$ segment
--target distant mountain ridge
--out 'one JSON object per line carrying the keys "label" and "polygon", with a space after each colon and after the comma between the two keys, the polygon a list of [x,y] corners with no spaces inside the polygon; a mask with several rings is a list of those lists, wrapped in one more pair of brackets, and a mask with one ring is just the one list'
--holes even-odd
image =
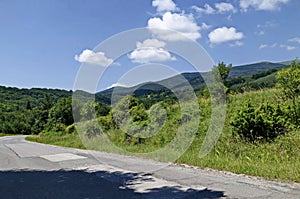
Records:
{"label": "distant mountain ridge", "polygon": [[[138,85],[131,87],[115,87],[111,88],[101,91],[96,94],[96,98],[109,100],[113,92],[119,95],[134,94],[139,96],[155,92],[160,92],[168,90],[167,88],[172,89],[180,87],[185,83],[179,80],[181,80],[183,76],[195,90],[199,90],[205,87],[205,83],[202,76],[206,73],[191,72],[189,73],[183,73],[160,81],[154,82],[150,82],[142,83]],[[250,76],[254,74],[272,69],[279,69],[287,66],[290,62],[275,63],[269,62],[261,62],[257,63],[249,64],[237,66],[232,67],[231,72],[230,70],[229,78],[234,78],[244,76]]]}
{"label": "distant mountain ridge", "polygon": [[247,76],[252,75],[256,73],[269,70],[275,68],[282,68],[290,64],[279,63],[265,62],[260,62],[258,63],[250,64],[238,66],[233,67],[230,72],[229,77],[232,78],[240,76]]}
{"label": "distant mountain ridge", "polygon": [[[186,72],[166,79],[155,82],[146,82],[129,88],[120,86],[111,88],[98,92],[95,96],[97,101],[102,102],[109,104],[111,103],[111,97],[112,93],[116,93],[117,95],[121,95],[134,94],[140,96],[147,94],[165,92],[166,96],[169,92],[170,94],[170,89],[185,87],[187,82],[192,86],[194,90],[200,90],[206,86],[202,77],[205,73],[190,72]],[[51,96],[54,101],[56,101],[60,98],[73,96],[72,95],[73,92],[59,89],[35,88],[30,89],[9,87],[0,86],[0,102],[4,102],[7,100],[11,101],[16,101],[16,104],[20,104],[21,106],[25,106],[26,102],[30,101],[32,106],[37,106],[42,99],[48,94]],[[291,63],[291,61],[284,62],[277,63],[267,62],[261,62],[257,63],[238,66],[233,67],[230,73],[229,78],[234,78],[244,76],[250,76],[254,74],[272,69],[277,69],[285,67]],[[88,95],[94,95],[84,92],[82,92]],[[186,82],[181,81],[183,78]],[[262,78],[259,82],[264,81]]]}

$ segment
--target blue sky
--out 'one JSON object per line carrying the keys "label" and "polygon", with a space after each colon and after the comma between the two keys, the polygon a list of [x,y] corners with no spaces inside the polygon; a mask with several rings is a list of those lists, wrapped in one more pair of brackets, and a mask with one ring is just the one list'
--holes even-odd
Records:
{"label": "blue sky", "polygon": [[[156,62],[173,66],[180,72],[189,71],[182,60],[164,49],[164,40],[170,39],[170,35],[164,35],[157,39],[138,41],[136,50],[125,55],[118,60],[112,60],[103,52],[92,51],[99,43],[114,35],[127,30],[144,27],[169,28],[180,32],[188,38],[197,42],[206,50],[215,62],[223,61],[228,64],[238,65],[262,61],[278,62],[294,59],[300,55],[300,26],[298,25],[300,1],[296,0],[218,0],[214,1],[194,0],[112,0],[108,1],[90,0],[42,0],[0,0],[0,45],[0,58],[1,62],[0,85],[30,88],[38,87],[72,89],[79,68],[82,63],[98,62],[98,67],[103,69],[112,62],[112,68],[107,70],[107,74],[99,88],[102,89],[116,83],[122,74],[134,66],[151,62]],[[150,51],[143,51],[138,47],[143,47],[153,45]]]}

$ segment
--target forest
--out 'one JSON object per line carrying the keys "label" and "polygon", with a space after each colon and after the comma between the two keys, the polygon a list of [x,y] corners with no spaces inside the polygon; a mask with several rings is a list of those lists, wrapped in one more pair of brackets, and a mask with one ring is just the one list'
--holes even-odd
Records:
{"label": "forest", "polygon": [[[1,114],[0,131],[1,135],[16,134],[32,135],[27,140],[72,147],[85,148],[111,152],[111,147],[99,143],[103,134],[116,146],[134,154],[151,152],[172,142],[179,126],[188,121],[198,124],[194,139],[190,146],[176,162],[205,167],[264,177],[270,179],[290,180],[300,182],[300,136],[299,132],[300,120],[300,64],[295,60],[289,65],[273,65],[265,63],[269,67],[262,67],[258,70],[248,71],[244,68],[236,69],[230,65],[221,62],[212,69],[211,73],[223,83],[226,93],[226,116],[224,128],[219,140],[211,152],[203,158],[199,158],[199,151],[209,125],[212,101],[208,90],[199,74],[184,74],[195,91],[200,109],[199,115],[195,115],[181,112],[179,103],[175,95],[169,90],[156,84],[143,85],[131,95],[127,95],[125,91],[121,91],[121,100],[112,108],[109,100],[112,90],[100,92],[94,95],[80,91],[71,91],[44,89],[24,89],[0,87],[0,106]],[[84,102],[71,98],[75,95],[90,95],[97,99]],[[179,138],[184,141],[191,134],[187,133]],[[130,117],[126,119],[125,108],[129,113]],[[192,120],[199,117],[199,121]],[[192,109],[192,105],[186,107]],[[119,124],[123,124],[122,129]]]}

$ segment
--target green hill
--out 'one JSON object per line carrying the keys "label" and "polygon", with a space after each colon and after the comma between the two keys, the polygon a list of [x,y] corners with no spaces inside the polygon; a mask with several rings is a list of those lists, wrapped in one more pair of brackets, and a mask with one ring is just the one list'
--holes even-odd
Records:
{"label": "green hill", "polygon": [[[96,94],[96,100],[105,99],[105,102],[109,102],[112,94],[119,96],[124,96],[130,94],[134,94],[138,97],[145,95],[150,95],[150,94],[154,97],[158,98],[159,93],[164,92],[171,96],[171,90],[178,88],[182,88],[189,85],[186,84],[189,83],[196,92],[202,90],[206,86],[203,78],[207,74],[205,73],[190,72],[192,73],[184,73],[156,82],[149,82],[140,84],[129,88],[121,87],[117,87],[108,89],[100,92]],[[274,80],[274,75],[269,77],[271,79],[264,78],[264,80],[258,81],[258,79],[269,75],[274,72],[281,68],[286,67],[286,65],[281,63],[262,62],[258,63],[236,66],[232,68],[229,75],[229,79],[233,80],[231,84],[233,86],[234,84],[234,89],[238,90],[246,85],[250,85],[250,88],[255,89],[262,88],[264,84],[258,82],[268,81],[265,86],[269,88],[275,85]],[[236,81],[238,77],[241,81]],[[265,74],[266,70],[269,74]],[[240,79],[243,78],[244,80]]]}

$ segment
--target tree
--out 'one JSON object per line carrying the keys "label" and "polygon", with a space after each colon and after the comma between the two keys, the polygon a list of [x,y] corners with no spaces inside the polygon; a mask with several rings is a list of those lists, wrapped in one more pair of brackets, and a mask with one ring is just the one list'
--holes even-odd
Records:
{"label": "tree", "polygon": [[232,64],[227,65],[223,62],[222,62],[217,65],[219,66],[214,66],[212,70],[213,73],[216,79],[221,81],[224,85],[227,89],[228,87],[228,83],[227,79],[229,76],[230,71],[232,68]]}
{"label": "tree", "polygon": [[67,126],[73,124],[74,120],[73,121],[72,106],[72,100],[69,96],[69,98],[63,98],[58,101],[50,110],[49,113],[49,117],[47,123],[47,127],[49,130],[53,128],[53,127],[62,126]]}
{"label": "tree", "polygon": [[110,106],[107,105],[103,103],[98,103],[97,101],[97,105],[95,107],[97,116],[107,116],[109,113],[111,109]]}
{"label": "tree", "polygon": [[80,119],[87,120],[91,120],[95,118],[96,118],[96,110],[100,109],[99,108],[99,103],[94,101],[89,101],[85,103],[82,107],[80,111],[81,116],[82,118]]}
{"label": "tree", "polygon": [[296,101],[297,99],[300,95],[300,64],[296,61],[298,60],[294,60],[291,64],[289,68],[284,69],[278,72],[276,76],[277,80],[277,84],[276,87],[280,89],[281,93],[281,97],[282,96],[284,100],[291,100],[293,107],[293,117],[295,122],[297,123],[299,113],[297,113],[297,106]]}

